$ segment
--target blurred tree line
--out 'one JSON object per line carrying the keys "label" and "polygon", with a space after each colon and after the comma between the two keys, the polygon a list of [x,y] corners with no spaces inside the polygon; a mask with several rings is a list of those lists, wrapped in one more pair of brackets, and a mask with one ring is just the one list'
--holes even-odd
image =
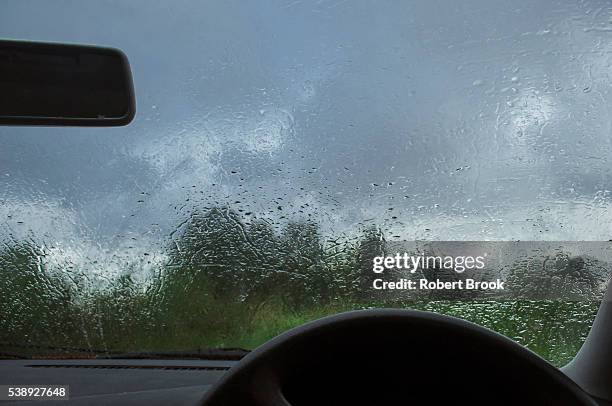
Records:
{"label": "blurred tree line", "polygon": [[[238,214],[229,208],[214,208],[203,212],[195,212],[172,239],[167,250],[168,260],[147,283],[136,283],[132,275],[139,270],[128,270],[105,287],[96,289],[89,276],[79,272],[78,265],[70,269],[49,269],[44,247],[38,247],[34,241],[19,241],[0,247],[0,349],[16,350],[10,345],[28,343],[54,343],[101,350],[120,349],[198,348],[237,342],[234,338],[244,336],[265,318],[326,308],[335,310],[394,305],[393,301],[407,299],[395,292],[385,292],[372,289],[373,280],[381,276],[372,272],[372,258],[387,254],[384,233],[375,226],[366,227],[357,238],[324,238],[317,223],[310,221],[289,222],[277,233],[271,223],[260,219],[244,222]],[[601,277],[589,274],[588,260],[561,255],[543,266],[544,274],[532,275],[519,265],[509,271],[508,281],[538,290],[544,300],[553,289],[564,289],[578,281],[580,290],[601,289]],[[415,299],[432,300],[455,298],[447,292],[425,292]],[[430,272],[421,277],[454,280],[456,273]],[[264,320],[282,330],[281,320]],[[382,276],[386,281],[400,276],[387,274]]]}

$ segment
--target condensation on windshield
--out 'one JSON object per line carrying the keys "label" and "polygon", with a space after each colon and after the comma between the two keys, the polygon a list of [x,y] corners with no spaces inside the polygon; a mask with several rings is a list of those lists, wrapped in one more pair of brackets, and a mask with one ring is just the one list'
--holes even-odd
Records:
{"label": "condensation on windshield", "polygon": [[[233,1],[183,2],[180,6],[139,1],[72,4],[70,8],[13,0],[5,2],[0,17],[0,37],[107,45],[121,48],[131,60],[139,108],[134,122],[126,128],[0,128],[0,352],[34,354],[180,350],[220,347],[254,348],[271,337],[305,321],[346,310],[385,306],[418,308],[458,316],[502,332],[559,365],[572,358],[587,334],[599,301],[447,301],[433,297],[407,302],[371,295],[363,265],[389,241],[438,240],[609,240],[612,224],[609,158],[612,154],[610,101],[611,9],[606,1],[438,1],[398,2],[273,0],[255,3]],[[18,16],[35,8],[26,22]]]}

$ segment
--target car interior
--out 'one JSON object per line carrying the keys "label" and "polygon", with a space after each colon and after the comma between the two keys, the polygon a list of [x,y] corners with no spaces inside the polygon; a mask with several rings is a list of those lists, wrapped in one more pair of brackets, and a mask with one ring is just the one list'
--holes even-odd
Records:
{"label": "car interior", "polygon": [[612,119],[612,5],[604,1],[394,1],[292,0],[184,2],[49,1],[45,2],[8,0],[0,8],[0,404],[278,406],[325,405],[612,405],[612,288],[607,288],[612,264],[610,168]]}

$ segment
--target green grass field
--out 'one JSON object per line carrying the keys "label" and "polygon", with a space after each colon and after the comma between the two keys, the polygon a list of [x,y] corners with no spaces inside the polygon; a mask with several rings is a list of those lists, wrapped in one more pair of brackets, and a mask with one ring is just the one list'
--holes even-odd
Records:
{"label": "green grass field", "polygon": [[[145,293],[128,293],[98,294],[76,300],[60,295],[38,295],[35,289],[28,292],[37,296],[37,300],[17,297],[10,301],[12,305],[0,320],[0,352],[17,353],[34,356],[73,355],[74,351],[54,349],[46,347],[60,347],[90,349],[96,351],[158,351],[195,350],[207,348],[236,347],[252,349],[284,331],[315,319],[345,311],[375,307],[409,308],[449,315],[470,321],[498,332],[518,342],[559,367],[564,365],[575,355],[586,337],[598,308],[597,302],[525,301],[440,301],[375,304],[337,303],[291,310],[275,301],[264,302],[254,306],[238,301],[221,300],[187,292],[170,300],[158,300],[162,295],[151,296]],[[25,344],[25,347],[15,347],[6,343]],[[37,347],[26,347],[33,344]]]}
{"label": "green grass field", "polygon": [[[169,259],[144,282],[137,282],[130,276],[144,271],[128,268],[122,276],[105,279],[102,283],[77,266],[54,267],[47,264],[44,249],[30,242],[17,242],[0,250],[0,353],[45,356],[93,355],[106,352],[191,351],[208,348],[235,347],[252,349],[284,331],[312,320],[345,311],[375,307],[411,308],[455,316],[494,330],[518,342],[558,366],[565,364],[575,355],[586,337],[598,308],[597,301],[508,300],[488,301],[445,300],[441,297],[419,297],[410,302],[371,294],[371,254],[380,249],[382,238],[376,230],[370,230],[358,241],[324,245],[316,224],[292,224],[278,237],[267,224],[241,224],[238,215],[213,209],[209,214],[193,222],[183,235],[180,251],[169,249]],[[543,287],[556,275],[552,274],[535,284],[530,279],[514,281],[519,285]],[[568,279],[566,285],[573,287],[575,281]],[[585,278],[594,286],[598,280]],[[567,269],[560,269],[561,275],[568,274]]]}
{"label": "green grass field", "polygon": [[[82,348],[103,351],[170,351],[183,350],[190,351],[207,348],[236,347],[252,349],[289,329],[319,318],[345,311],[370,307],[354,305],[331,305],[296,311],[287,311],[276,305],[261,306],[253,314],[252,309],[236,303],[219,305],[212,309],[187,306],[179,313],[153,314],[138,308],[138,304],[122,302],[121,308],[100,303],[96,306],[72,311],[71,315],[63,314],[63,322],[48,326],[42,331],[38,330],[41,324],[33,321],[22,320],[22,331],[30,330],[26,337],[8,334],[6,329],[0,336],[0,341],[40,344],[44,347],[16,348],[6,346],[7,350],[33,356],[51,356],[74,355],[72,351],[44,348],[48,346]],[[577,352],[587,335],[598,308],[598,303],[582,302],[525,301],[521,302],[466,302],[432,301],[433,302],[395,303],[393,307],[423,310],[458,317],[491,329],[511,338],[557,366],[561,366],[570,361]]]}
{"label": "green grass field", "polygon": [[[470,321],[498,332],[514,340],[533,351],[557,366],[562,366],[572,359],[584,341],[600,304],[585,302],[438,302],[425,303],[405,303],[396,307],[416,309],[449,315]],[[221,345],[253,348],[288,329],[321,317],[350,309],[350,308],[329,307],[310,310],[301,313],[263,312],[255,319],[251,328],[239,337],[228,337],[227,341],[217,343]]]}

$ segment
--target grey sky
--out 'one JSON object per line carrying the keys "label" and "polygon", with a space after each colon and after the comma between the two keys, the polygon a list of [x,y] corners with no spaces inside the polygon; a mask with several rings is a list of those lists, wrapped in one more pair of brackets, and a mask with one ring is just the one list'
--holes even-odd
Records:
{"label": "grey sky", "polygon": [[136,120],[126,128],[107,129],[49,128],[0,128],[0,233],[4,239],[30,237],[51,246],[62,245],[62,255],[115,255],[118,249],[156,250],[193,208],[220,205],[242,210],[245,218],[265,218],[281,226],[285,221],[311,217],[332,234],[350,233],[369,221],[383,227],[388,234],[407,239],[610,239],[612,223],[610,208],[611,94],[612,9],[606,1],[465,1],[170,1],[4,1],[0,6],[0,37],[96,44],[119,47],[128,55],[133,69],[138,108]]}

